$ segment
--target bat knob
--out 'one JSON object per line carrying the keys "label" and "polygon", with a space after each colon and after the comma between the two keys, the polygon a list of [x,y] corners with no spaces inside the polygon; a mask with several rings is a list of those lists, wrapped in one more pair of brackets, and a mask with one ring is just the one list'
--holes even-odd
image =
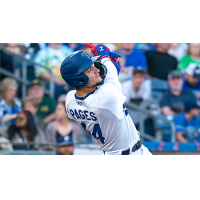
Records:
{"label": "bat knob", "polygon": [[96,50],[96,47],[95,46],[91,48],[91,52],[94,54]]}

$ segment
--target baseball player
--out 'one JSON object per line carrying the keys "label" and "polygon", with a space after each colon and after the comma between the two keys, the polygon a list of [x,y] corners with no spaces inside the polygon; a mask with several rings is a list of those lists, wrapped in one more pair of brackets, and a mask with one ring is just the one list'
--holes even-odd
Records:
{"label": "baseball player", "polygon": [[65,105],[69,118],[73,119],[78,123],[90,134],[97,140],[103,151],[103,155],[151,155],[148,149],[141,142],[139,133],[136,129],[134,124],[124,104],[126,97],[122,94],[121,85],[118,80],[118,76],[120,69],[120,64],[114,61],[112,57],[120,57],[120,55],[110,51],[106,46],[97,44],[94,58],[84,51],[77,51],[68,56],[63,62],[61,66],[61,74],[63,78],[70,86],[76,88],[67,94]]}

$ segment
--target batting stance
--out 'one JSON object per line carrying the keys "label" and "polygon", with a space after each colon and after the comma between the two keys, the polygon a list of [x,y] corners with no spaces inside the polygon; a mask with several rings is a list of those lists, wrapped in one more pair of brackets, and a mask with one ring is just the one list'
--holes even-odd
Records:
{"label": "batting stance", "polygon": [[92,57],[84,51],[77,51],[68,56],[63,62],[61,66],[61,74],[63,78],[70,86],[76,89],[69,92],[66,97],[66,107],[69,118],[73,119],[81,125],[89,133],[97,140],[105,155],[151,155],[148,149],[141,142],[139,133],[136,129],[132,120],[124,104],[126,98],[122,93],[121,86],[118,80],[118,74],[120,70],[120,65],[114,61],[113,57],[120,57],[120,55],[110,51],[105,45],[97,45],[94,58]]}

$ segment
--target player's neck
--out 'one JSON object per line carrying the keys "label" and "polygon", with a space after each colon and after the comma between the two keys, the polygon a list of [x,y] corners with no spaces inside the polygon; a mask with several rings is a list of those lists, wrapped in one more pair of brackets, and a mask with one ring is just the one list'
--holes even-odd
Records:
{"label": "player's neck", "polygon": [[96,91],[96,85],[95,87],[89,88],[85,88],[77,89],[76,95],[79,97],[84,97],[88,94],[94,91],[95,89]]}

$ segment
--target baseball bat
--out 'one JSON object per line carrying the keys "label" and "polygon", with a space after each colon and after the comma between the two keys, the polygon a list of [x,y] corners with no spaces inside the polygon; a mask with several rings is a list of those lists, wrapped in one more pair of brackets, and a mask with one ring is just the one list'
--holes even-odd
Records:
{"label": "baseball bat", "polygon": [[[96,49],[96,47],[95,46],[89,43],[84,43],[82,44],[90,48],[91,48],[92,53],[94,53]],[[118,62],[119,58],[114,57],[113,60],[116,62]]]}

